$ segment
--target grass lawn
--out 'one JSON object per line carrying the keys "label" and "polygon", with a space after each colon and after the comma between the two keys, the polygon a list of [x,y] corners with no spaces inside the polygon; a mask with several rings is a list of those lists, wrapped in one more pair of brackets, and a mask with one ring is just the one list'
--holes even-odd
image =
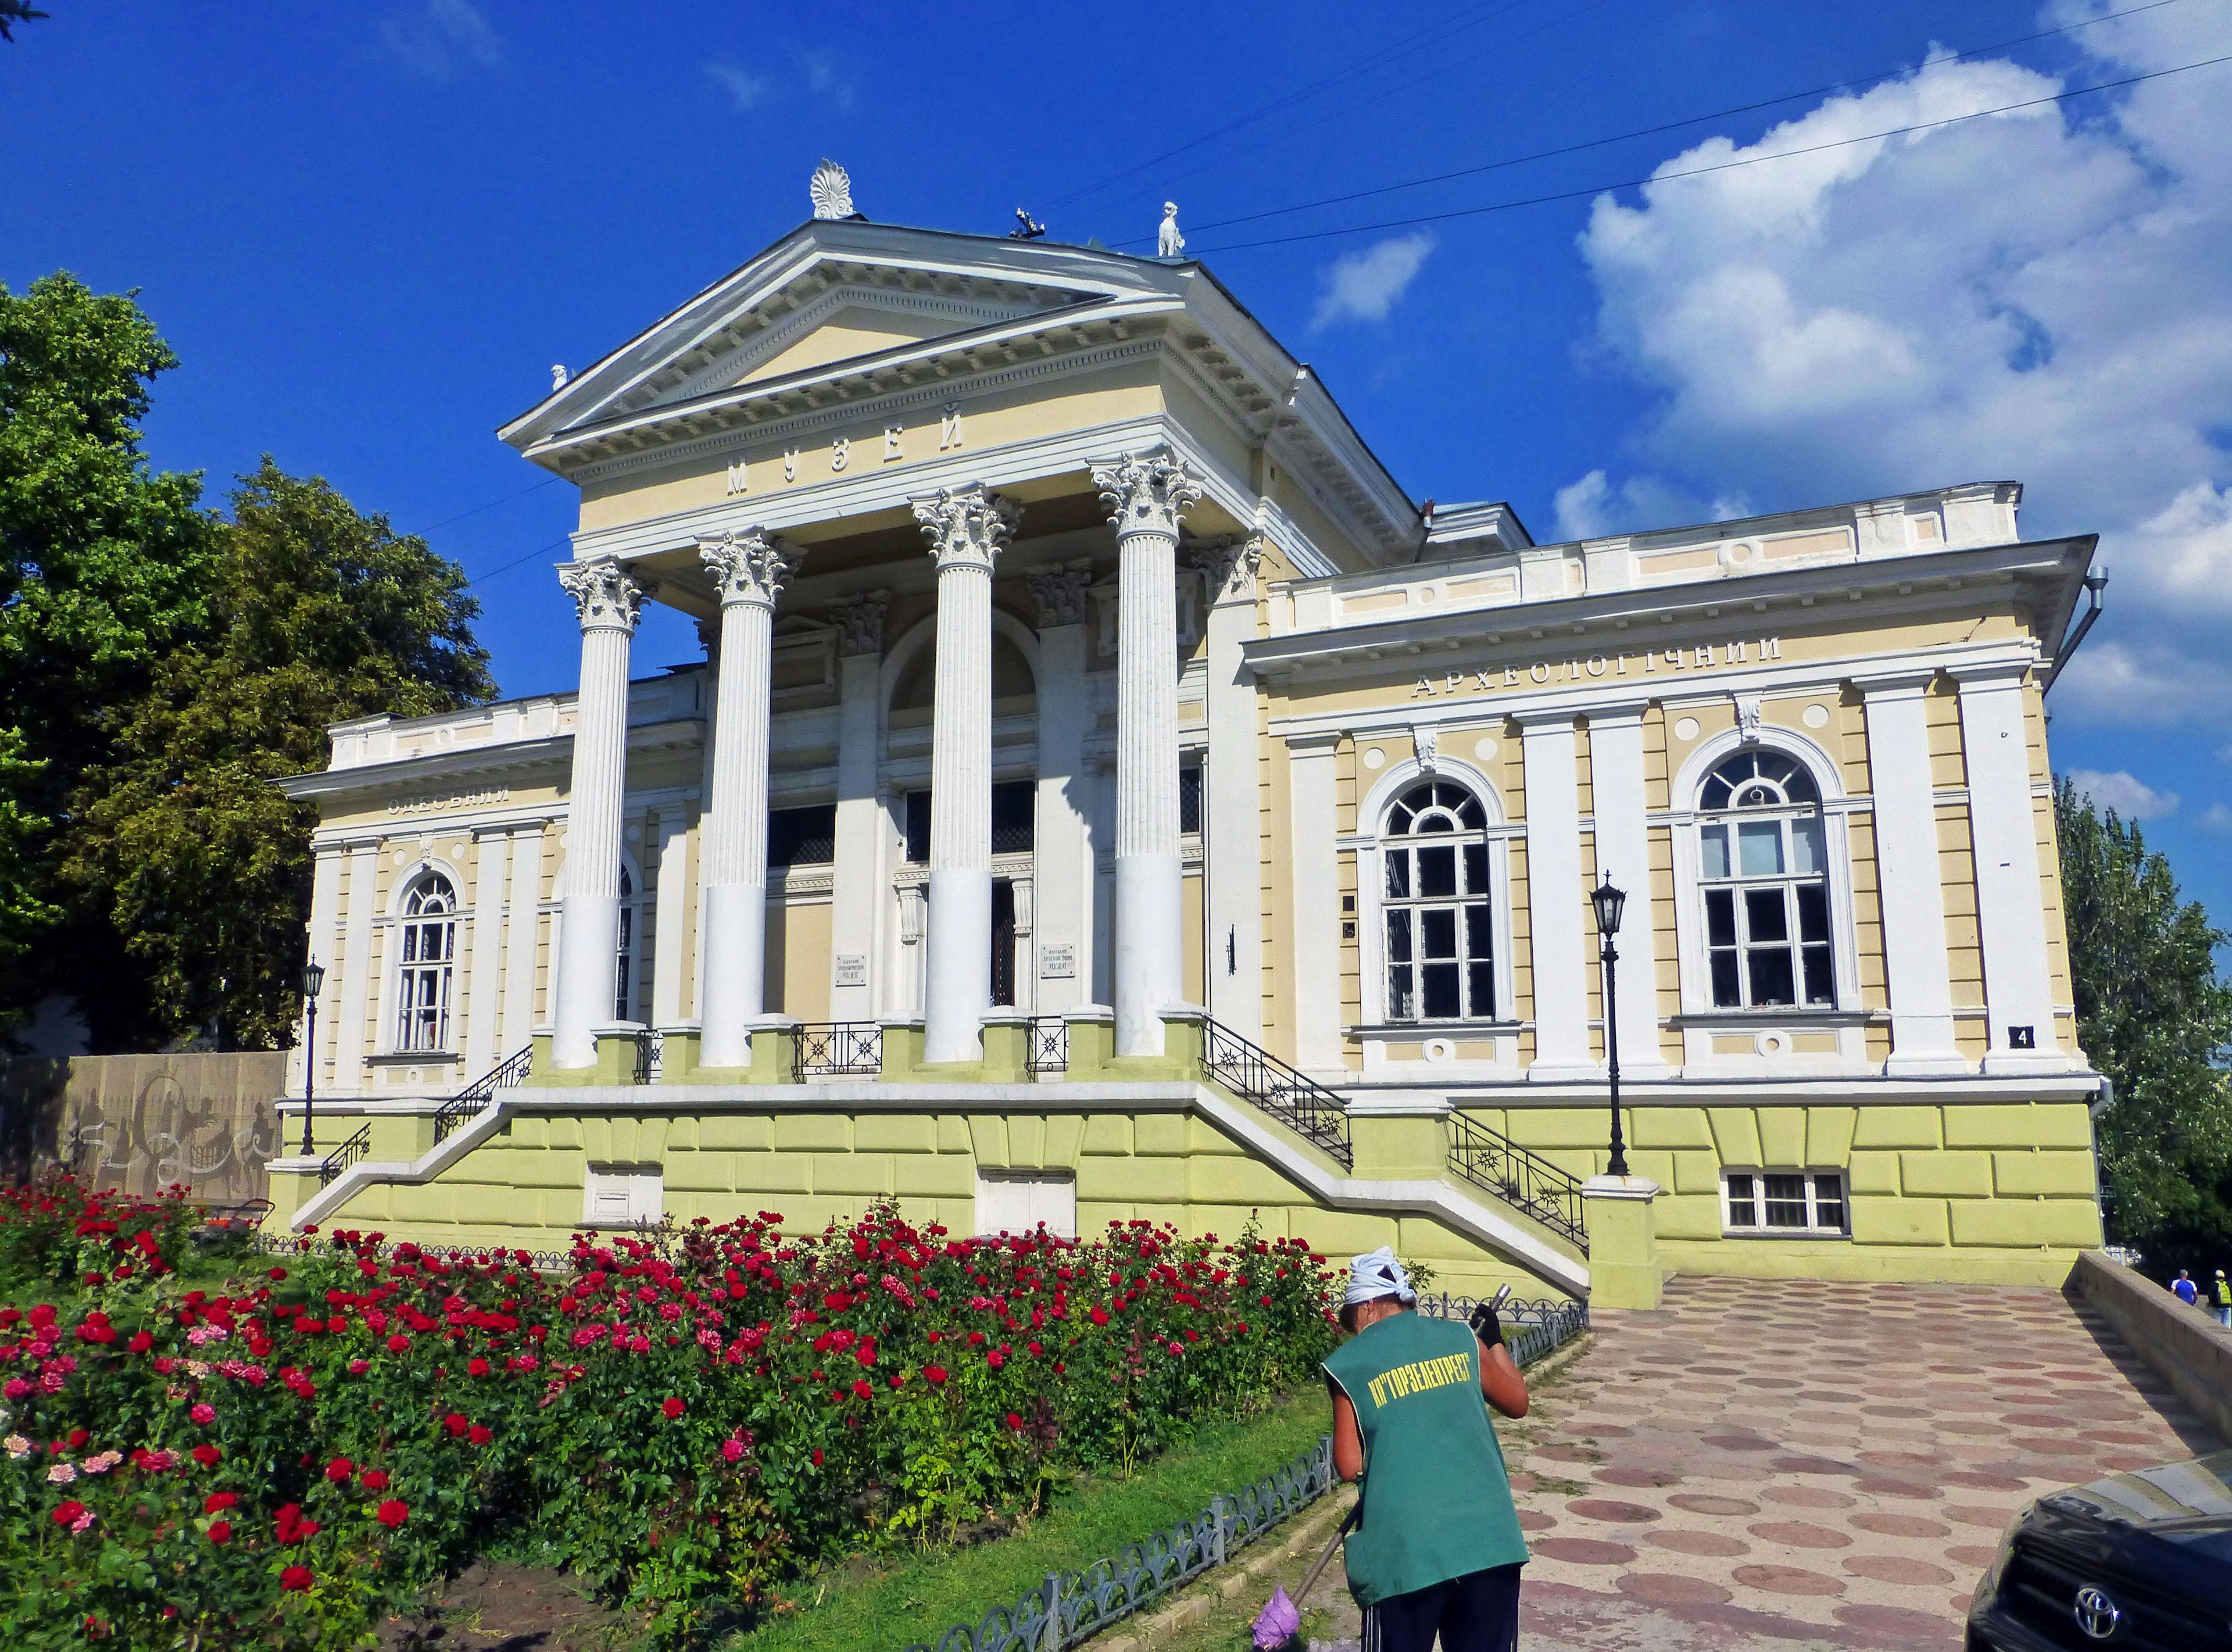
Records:
{"label": "grass lawn", "polygon": [[1128,1479],[1107,1475],[1078,1479],[1049,1510],[1005,1538],[962,1549],[936,1549],[905,1557],[860,1558],[788,1590],[797,1609],[722,1642],[721,1652],[890,1652],[915,1642],[931,1643],[957,1622],[973,1623],[995,1604],[1011,1603],[1054,1570],[1074,1570],[1202,1510],[1215,1493],[1236,1490],[1314,1447],[1330,1425],[1323,1391],[1313,1389],[1281,1399],[1243,1422],[1205,1425],[1189,1445],[1145,1465]]}

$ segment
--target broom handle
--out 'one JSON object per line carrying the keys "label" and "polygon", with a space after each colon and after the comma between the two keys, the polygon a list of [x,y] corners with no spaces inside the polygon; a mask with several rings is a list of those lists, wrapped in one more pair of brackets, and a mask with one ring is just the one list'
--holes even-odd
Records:
{"label": "broom handle", "polygon": [[1307,1574],[1298,1593],[1293,1597],[1298,1607],[1307,1597],[1332,1558],[1341,1541],[1355,1524],[1360,1513],[1360,1499],[1350,1509],[1326,1547]]}

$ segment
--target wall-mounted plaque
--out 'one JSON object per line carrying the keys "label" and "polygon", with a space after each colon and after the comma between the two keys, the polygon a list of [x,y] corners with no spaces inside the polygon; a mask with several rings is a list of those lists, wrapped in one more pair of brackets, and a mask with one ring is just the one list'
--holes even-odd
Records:
{"label": "wall-mounted plaque", "polygon": [[834,984],[838,987],[855,987],[866,985],[867,963],[866,954],[835,954],[834,962]]}
{"label": "wall-mounted plaque", "polygon": [[1041,977],[1045,980],[1074,979],[1075,975],[1075,947],[1068,943],[1045,943],[1040,949]]}

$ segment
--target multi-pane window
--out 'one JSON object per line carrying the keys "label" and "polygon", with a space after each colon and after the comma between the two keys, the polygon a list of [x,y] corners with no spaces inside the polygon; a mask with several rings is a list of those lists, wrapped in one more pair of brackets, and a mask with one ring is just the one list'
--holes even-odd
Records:
{"label": "multi-pane window", "polygon": [[628,876],[628,868],[620,867],[620,956],[613,964],[613,1019],[619,1022],[635,1019],[629,1013],[634,1007],[635,969],[635,879]]}
{"label": "multi-pane window", "polygon": [[1383,836],[1384,890],[1387,1016],[1390,1020],[1489,1019],[1495,1015],[1495,988],[1489,866],[1483,807],[1470,790],[1450,781],[1429,781],[1411,788],[1392,807]]}
{"label": "multi-pane window", "polygon": [[1818,791],[1810,774],[1795,761],[1770,750],[1742,752],[1713,769],[1700,791],[1700,874],[1713,1002],[1717,1007],[1744,1008],[1833,1005],[1835,990],[1823,824]]}
{"label": "multi-pane window", "polygon": [[418,880],[406,897],[401,933],[396,1047],[400,1052],[444,1052],[447,1048],[456,944],[457,898],[451,884],[441,874],[430,872]]}
{"label": "multi-pane window", "polygon": [[1833,1170],[1729,1170],[1724,1176],[1725,1228],[1731,1233],[1845,1234],[1848,1223],[1844,1173]]}
{"label": "multi-pane window", "polygon": [[1202,795],[1203,769],[1199,763],[1189,762],[1181,766],[1179,772],[1179,828],[1181,834],[1196,834],[1202,831]]}
{"label": "multi-pane window", "polygon": [[767,839],[769,867],[773,868],[834,862],[834,854],[835,805],[823,804],[769,811]]}

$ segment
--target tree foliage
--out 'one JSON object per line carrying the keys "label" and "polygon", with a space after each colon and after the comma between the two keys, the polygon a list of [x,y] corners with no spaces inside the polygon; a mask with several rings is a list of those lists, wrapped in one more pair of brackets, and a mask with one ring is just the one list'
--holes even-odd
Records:
{"label": "tree foliage", "polygon": [[2114,1082],[2115,1101],[2100,1117],[2100,1152],[2112,1193],[2111,1237],[2161,1255],[2232,1241],[2232,1079],[2222,1062],[2232,1037],[2232,988],[2219,975],[2212,952],[2228,939],[2196,903],[2182,903],[2166,858],[2147,849],[2138,825],[2097,809],[2065,779],[2056,782],[2055,806],[2080,1040],[2094,1066]]}
{"label": "tree foliage", "polygon": [[378,712],[415,717],[490,698],[494,689],[469,625],[478,611],[459,569],[415,537],[395,535],[384,516],[361,515],[323,479],[290,477],[268,456],[230,496],[231,520],[215,523],[207,636],[158,664],[146,692],[122,710],[113,761],[89,774],[76,802],[81,821],[65,873],[101,909],[144,969],[155,1016],[173,1031],[217,1021],[225,1043],[263,1047],[284,1041],[300,1007],[296,988],[315,809],[288,800],[269,782],[324,766],[328,724]]}

